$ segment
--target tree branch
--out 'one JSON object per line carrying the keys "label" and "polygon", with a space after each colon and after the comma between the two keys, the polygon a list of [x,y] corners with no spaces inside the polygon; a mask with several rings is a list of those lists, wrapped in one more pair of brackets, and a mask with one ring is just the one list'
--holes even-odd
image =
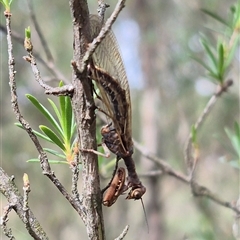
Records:
{"label": "tree branch", "polygon": [[[134,145],[139,152],[148,159],[157,164],[163,172],[164,173],[176,178],[186,184],[190,185],[191,183],[191,179],[182,173],[175,170],[165,161],[160,159],[155,156],[151,155],[148,151],[135,141],[134,140]],[[208,189],[206,187],[202,186],[195,181],[192,181],[192,185],[193,185],[192,189],[194,196],[203,196],[208,198],[214,202],[222,206],[232,209],[235,213],[240,213],[240,210],[233,204],[229,202],[227,202],[223,200],[214,194]]]}
{"label": "tree branch", "polygon": [[[62,80],[66,85],[67,83],[68,85],[69,81],[56,67],[53,63],[50,64],[45,61],[36,50],[34,55],[37,60],[52,74],[53,74],[54,78],[58,80],[58,81]],[[14,31],[12,31],[12,38],[18,42],[18,43],[22,45],[24,41],[24,38],[16,32]],[[6,27],[0,24],[0,30],[6,34],[7,34],[7,32]]]}
{"label": "tree branch", "polygon": [[[98,165],[97,156],[94,154],[82,151],[80,155],[82,163],[82,178],[83,184],[82,197],[82,203],[86,214],[84,220],[85,225],[87,230],[88,238],[91,239],[101,240],[105,239],[104,226],[102,210],[102,198],[100,188],[100,183],[98,171]],[[92,83],[89,81],[86,69],[83,66],[81,74],[77,73],[73,67],[73,73],[72,82],[75,90],[72,99],[72,106],[76,120],[79,143],[78,142],[79,149],[96,149],[97,146],[96,141],[96,125],[94,101],[92,94]],[[90,30],[88,6],[86,0],[69,0],[70,8],[73,21],[73,33],[74,45],[73,62],[82,67],[82,59],[85,54],[87,45],[90,41]]]}
{"label": "tree branch", "polygon": [[73,199],[68,193],[64,187],[52,171],[50,166],[48,160],[47,156],[32,129],[29,123],[25,120],[21,114],[18,103],[18,99],[16,89],[15,73],[16,75],[15,66],[15,61],[13,55],[13,48],[11,34],[11,29],[10,24],[11,20],[11,16],[9,13],[6,17],[7,38],[8,48],[8,53],[9,59],[8,63],[9,71],[9,83],[10,87],[11,95],[12,108],[17,120],[20,122],[32,141],[40,155],[39,156],[41,168],[43,169],[43,173],[50,179],[57,188],[70,203],[82,218],[83,220],[84,218],[84,213],[83,209],[80,204]]}
{"label": "tree branch", "polygon": [[81,67],[80,68],[80,72],[81,72],[85,69],[88,62],[88,61],[94,52],[97,47],[105,37],[111,28],[113,24],[117,18],[122,9],[124,8],[126,0],[119,0],[113,12],[110,17],[106,22],[102,28],[100,32],[96,38],[88,45],[88,48],[83,58]]}
{"label": "tree branch", "polygon": [[[198,130],[206,119],[216,102],[223,93],[227,91],[230,86],[232,86],[233,82],[232,80],[227,80],[222,86],[218,86],[217,89],[216,93],[212,96],[204,109],[202,113],[199,117],[194,125],[195,130]],[[192,147],[191,146],[192,137],[190,133],[189,135],[186,143],[185,152],[185,161],[187,165],[189,174],[191,174],[193,166],[193,160],[191,154]]]}
{"label": "tree branch", "polygon": [[[3,215],[1,219],[1,223],[6,223],[7,219],[8,212],[13,208],[23,222],[25,225],[25,219],[24,202],[23,198],[17,188],[13,181],[14,178],[10,178],[4,171],[1,167],[0,169],[0,192],[7,198],[9,205],[5,210],[5,214]],[[34,239],[39,240],[43,240],[43,239],[47,240],[48,238],[46,234],[40,224],[35,217],[30,209],[28,207],[28,212],[29,218],[32,221],[29,221],[27,229],[29,233]],[[8,229],[9,234],[11,235],[9,231]],[[13,239],[15,238],[11,238],[9,239]]]}
{"label": "tree branch", "polygon": [[45,93],[48,94],[60,96],[67,96],[72,95],[72,94],[74,90],[73,86],[71,84],[65,85],[61,87],[52,87],[45,83],[41,77],[40,72],[37,66],[37,64],[33,55],[32,56],[32,52],[29,52],[31,53],[27,56],[23,56],[24,60],[25,60],[31,64],[32,69],[35,79],[39,84],[41,87],[45,89]]}

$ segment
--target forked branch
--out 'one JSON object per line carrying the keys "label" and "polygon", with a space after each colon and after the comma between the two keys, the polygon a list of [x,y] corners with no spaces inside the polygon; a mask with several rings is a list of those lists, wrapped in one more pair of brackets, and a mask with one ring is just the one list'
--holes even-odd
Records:
{"label": "forked branch", "polygon": [[[181,181],[186,184],[190,185],[191,183],[191,179],[187,176],[180,172],[173,169],[166,161],[162,160],[151,154],[143,147],[138,143],[134,141],[135,148],[144,156],[151,161],[157,164],[162,171],[162,172],[175,178]],[[193,188],[192,188],[194,196],[199,196],[206,197],[218,204],[225,207],[232,209],[236,213],[240,214],[240,210],[235,206],[235,204],[222,200],[221,198],[217,196],[211,191],[207,188],[206,187],[199,184],[195,181],[192,181]]]}
{"label": "forked branch", "polygon": [[100,44],[107,34],[111,28],[113,24],[117,18],[122,9],[124,8],[126,0],[119,0],[113,12],[104,25],[101,30],[97,37],[88,45],[88,48],[83,58],[82,63],[80,70],[81,73],[85,68],[90,58],[99,44]]}
{"label": "forked branch", "polygon": [[82,218],[84,219],[82,209],[80,204],[74,200],[61,183],[55,175],[51,169],[47,156],[42,147],[37,137],[34,133],[30,125],[23,117],[20,111],[16,89],[16,85],[15,76],[16,72],[15,67],[15,62],[13,54],[13,49],[11,31],[11,15],[10,13],[6,15],[7,42],[8,46],[8,53],[9,59],[8,63],[9,71],[9,82],[11,94],[11,98],[12,108],[17,120],[20,122],[27,133],[34,144],[36,148],[39,153],[40,164],[44,174],[50,179],[57,188],[70,203]]}

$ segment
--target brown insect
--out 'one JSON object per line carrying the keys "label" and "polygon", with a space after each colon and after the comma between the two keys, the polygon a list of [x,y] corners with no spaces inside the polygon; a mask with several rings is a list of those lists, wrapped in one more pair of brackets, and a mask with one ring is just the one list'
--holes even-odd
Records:
{"label": "brown insect", "polygon": [[111,183],[106,192],[103,199],[103,205],[110,207],[110,206],[116,202],[117,198],[127,190],[127,188],[125,184],[126,173],[124,168],[120,167],[117,171],[114,177],[111,182]]}
{"label": "brown insect", "polygon": [[[118,49],[117,41],[112,31],[109,32],[94,52],[92,59],[89,65],[89,75],[96,83],[100,91],[103,107],[107,117],[108,124],[101,128],[101,133],[103,137],[103,142],[108,148],[112,152],[117,155],[117,160],[122,158],[124,161],[128,171],[128,178],[127,189],[131,187],[131,189],[126,199],[140,199],[147,189],[142,184],[137,175],[134,162],[132,158],[133,150],[132,134],[131,111],[131,101],[128,81],[122,59]],[[90,15],[90,21],[92,38],[96,37],[103,26],[100,19],[97,15]],[[109,192],[114,193],[107,196],[112,196],[112,201],[109,197],[105,205],[111,206],[122,192],[123,189],[118,188],[112,191],[110,184]],[[122,170],[114,176],[111,183],[118,180],[122,183],[123,179],[123,175]]]}

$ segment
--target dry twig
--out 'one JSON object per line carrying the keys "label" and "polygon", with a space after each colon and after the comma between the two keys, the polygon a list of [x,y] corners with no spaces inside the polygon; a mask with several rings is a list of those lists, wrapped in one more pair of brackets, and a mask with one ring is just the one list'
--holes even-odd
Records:
{"label": "dry twig", "polygon": [[50,166],[48,160],[47,156],[32,129],[29,123],[22,116],[19,108],[17,95],[16,88],[15,73],[16,75],[15,66],[15,61],[13,55],[13,47],[12,42],[10,22],[11,22],[11,16],[9,13],[6,17],[7,38],[8,48],[8,53],[9,59],[8,63],[9,71],[9,82],[11,94],[12,109],[16,116],[16,119],[20,122],[34,144],[36,148],[40,155],[39,156],[41,167],[43,169],[43,173],[50,179],[57,188],[70,203],[82,218],[83,218],[84,215],[80,204],[75,201],[68,193],[64,187],[52,171]]}
{"label": "dry twig", "polygon": [[65,85],[61,87],[52,87],[45,83],[41,77],[40,72],[37,66],[37,64],[34,57],[31,52],[28,56],[22,57],[28,62],[30,62],[35,79],[39,84],[41,87],[45,89],[45,93],[48,94],[60,96],[65,96],[72,95],[72,94],[74,90],[73,86],[71,84]]}
{"label": "dry twig", "polygon": [[[136,149],[140,151],[140,153],[148,159],[156,163],[163,172],[164,173],[169,175],[187,184],[191,184],[191,179],[187,176],[178,171],[174,170],[166,161],[160,159],[155,156],[151,155],[148,151],[135,141],[134,140],[134,144],[136,148]],[[192,189],[194,196],[203,196],[208,198],[216,203],[220,205],[231,209],[235,212],[240,214],[240,210],[233,204],[229,202],[223,200],[219,197],[214,194],[207,188],[203,186],[202,186],[195,181],[193,179],[192,184],[193,185]]]}
{"label": "dry twig", "polygon": [[116,238],[113,240],[120,240],[124,239],[124,238],[126,235],[128,231],[129,227],[129,225],[127,225],[124,229],[122,233]]}
{"label": "dry twig", "polygon": [[[222,86],[218,86],[217,89],[216,93],[212,96],[204,109],[202,113],[199,117],[194,125],[194,127],[197,131],[199,129],[206,119],[216,102],[223,93],[227,91],[230,86],[232,86],[233,82],[232,80],[228,80]],[[191,155],[191,149],[192,151],[191,145],[192,137],[190,133],[189,135],[186,143],[185,152],[185,161],[186,163],[188,168],[189,174],[191,174],[193,167],[193,159]]]}
{"label": "dry twig", "polygon": [[88,61],[94,52],[97,47],[105,37],[111,28],[113,24],[117,18],[119,14],[124,7],[126,5],[124,5],[126,0],[119,0],[113,12],[110,17],[106,22],[102,28],[100,32],[96,38],[88,45],[88,48],[84,55],[80,69],[80,72],[83,72],[87,65]]}

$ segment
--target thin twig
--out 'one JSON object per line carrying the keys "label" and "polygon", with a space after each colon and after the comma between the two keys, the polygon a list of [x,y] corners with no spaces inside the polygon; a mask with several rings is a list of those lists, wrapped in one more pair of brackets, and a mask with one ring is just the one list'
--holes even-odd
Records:
{"label": "thin twig", "polygon": [[109,7],[111,6],[103,1],[105,0],[98,0],[98,7],[97,11],[99,16],[101,19],[102,25],[104,22],[104,20],[106,9]]}
{"label": "thin twig", "polygon": [[[69,78],[68,80],[56,67],[53,63],[50,64],[45,61],[35,49],[34,54],[35,58],[52,74],[53,74],[54,78],[52,78],[55,82],[55,80],[59,81],[61,80],[66,84],[70,83],[69,82]],[[12,38],[18,42],[19,44],[23,45],[24,39],[22,36],[15,31],[12,31]],[[7,34],[7,32],[6,27],[0,24],[0,30],[6,34]]]}
{"label": "thin twig", "polygon": [[46,154],[43,149],[37,137],[34,133],[29,123],[22,116],[19,108],[17,95],[16,88],[15,73],[16,75],[15,65],[15,61],[13,55],[13,48],[11,34],[11,29],[10,24],[11,20],[11,16],[10,14],[6,16],[7,37],[8,49],[9,62],[8,60],[9,72],[9,82],[11,94],[12,109],[16,116],[16,119],[20,122],[32,141],[40,155],[39,156],[41,167],[43,169],[43,173],[50,179],[57,188],[70,203],[82,218],[83,220],[84,218],[84,213],[83,213],[81,205],[76,202],[75,201],[68,193],[64,187],[52,171]]}
{"label": "thin twig", "polygon": [[141,178],[150,178],[162,175],[163,173],[163,171],[159,170],[153,170],[145,173],[141,173],[137,175]]}
{"label": "thin twig", "polygon": [[[79,178],[79,162],[80,164],[79,155],[79,150],[77,149],[78,147],[76,146],[77,151],[75,151],[74,160],[72,164],[71,163],[72,175],[72,191],[71,191],[73,196],[76,201],[79,201],[79,194],[77,186],[79,185],[77,185]],[[78,139],[77,138],[76,143],[78,143]]]}
{"label": "thin twig", "polygon": [[34,25],[36,31],[40,39],[42,45],[47,57],[49,64],[52,64],[54,61],[50,50],[43,34],[36,18],[35,12],[33,8],[33,1],[29,0],[27,0],[27,2],[30,12],[30,16]]}
{"label": "thin twig", "polygon": [[33,56],[31,52],[28,56],[25,56],[23,57],[26,61],[31,63],[32,70],[35,77],[35,79],[39,84],[41,87],[45,89],[45,93],[48,94],[60,96],[71,96],[74,90],[73,86],[71,84],[65,85],[61,87],[52,87],[45,83],[41,77],[39,69],[38,69],[36,61],[34,56]]}
{"label": "thin twig", "polygon": [[30,229],[31,227],[29,220],[29,213],[28,200],[29,194],[31,190],[30,188],[30,184],[27,174],[24,174],[23,179],[23,189],[24,193],[23,196],[23,209],[24,213],[23,218],[26,228],[26,229]]}
{"label": "thin twig", "polygon": [[[6,198],[8,202],[10,207],[16,212],[24,224],[25,222],[24,217],[25,211],[24,213],[23,207],[24,203],[23,202],[23,198],[17,188],[14,182],[14,178],[13,176],[9,177],[4,171],[1,167],[0,169],[0,191]],[[48,238],[46,234],[38,221],[29,208],[28,212],[30,221],[29,222],[30,227],[28,228],[27,229],[29,233],[33,238],[33,239],[40,240],[48,240]]]}
{"label": "thin twig", "polygon": [[[222,94],[223,93],[227,91],[230,86],[232,86],[233,82],[232,80],[227,80],[222,86],[218,86],[217,91],[210,99],[206,106],[194,125],[196,131],[197,130],[198,130],[202,124],[203,124],[213,107],[216,102]],[[189,134],[186,145],[185,150],[185,161],[187,165],[189,173],[191,173],[193,165],[192,167],[192,164],[193,160],[191,156],[191,142],[192,138],[191,134]]]}
{"label": "thin twig", "polygon": [[128,231],[129,227],[129,225],[127,225],[124,229],[122,233],[116,238],[113,240],[122,240],[126,235]]}
{"label": "thin twig", "polygon": [[7,223],[9,219],[8,220],[8,215],[13,208],[11,207],[13,206],[7,205],[3,210],[3,214],[0,219],[0,224],[3,231],[3,234],[11,240],[15,240],[15,237],[13,236],[11,228],[9,228],[7,227]]}
{"label": "thin twig", "polygon": [[82,72],[84,71],[88,62],[88,61],[94,52],[97,47],[102,41],[105,37],[111,28],[116,19],[123,8],[124,8],[126,0],[119,0],[113,12],[104,25],[101,30],[99,34],[88,46],[88,48],[82,60],[82,63],[79,70]]}
{"label": "thin twig", "polygon": [[[134,140],[134,145],[139,152],[148,159],[152,161],[158,165],[163,172],[164,173],[169,175],[187,184],[190,184],[191,182],[190,178],[180,172],[175,170],[165,161],[160,159],[153,155],[152,155],[144,148],[138,143]],[[218,204],[231,209],[236,212],[240,214],[240,210],[233,204],[229,202],[227,202],[223,200],[211,192],[210,190],[203,186],[199,185],[196,181],[192,181],[193,187],[192,189],[193,191],[194,196],[203,196],[208,198]]]}

